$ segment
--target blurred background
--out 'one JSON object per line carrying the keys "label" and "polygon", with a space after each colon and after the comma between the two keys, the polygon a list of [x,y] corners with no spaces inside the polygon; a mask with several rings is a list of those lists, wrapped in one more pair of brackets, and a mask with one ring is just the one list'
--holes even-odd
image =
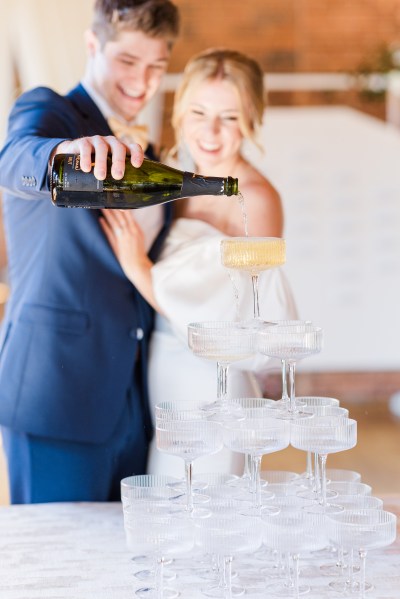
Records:
{"label": "blurred background", "polygon": [[[301,317],[325,328],[325,348],[321,354],[298,365],[297,393],[337,397],[359,423],[359,441],[356,449],[330,458],[330,467],[346,467],[361,471],[366,482],[373,484],[375,492],[400,492],[400,308],[400,4],[400,0],[212,0],[174,0],[181,10],[182,33],[175,47],[163,89],[141,119],[149,123],[152,139],[168,149],[173,143],[170,119],[174,88],[188,59],[195,53],[212,46],[224,46],[243,51],[259,61],[264,70],[268,101],[261,138],[264,153],[250,146],[244,150],[257,167],[271,179],[282,195],[286,218],[287,262],[285,269],[294,289]],[[47,85],[62,93],[74,86],[82,75],[85,62],[83,33],[89,24],[94,0],[0,0],[0,71],[2,75],[2,93],[0,99],[0,137],[3,142],[9,109],[19,93],[37,85]],[[269,466],[303,470],[303,457],[289,449],[268,459]],[[7,256],[0,222],[0,304],[3,310],[7,297]],[[266,396],[276,397],[280,394],[279,372],[265,379]],[[7,502],[7,488],[4,467],[0,460],[0,502]]]}

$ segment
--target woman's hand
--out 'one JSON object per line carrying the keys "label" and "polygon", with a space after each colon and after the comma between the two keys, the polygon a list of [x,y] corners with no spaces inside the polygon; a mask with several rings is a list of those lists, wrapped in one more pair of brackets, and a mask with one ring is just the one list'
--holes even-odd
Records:
{"label": "woman's hand", "polygon": [[109,209],[107,210],[102,210],[102,216],[100,219],[101,226],[126,276],[135,286],[141,294],[155,310],[162,312],[155,299],[152,282],[151,271],[153,264],[147,256],[143,231],[136,221],[132,212],[128,210]]}
{"label": "woman's hand", "polygon": [[131,211],[113,209],[102,210],[102,217],[100,223],[105,234],[126,276],[135,284],[135,275],[144,267],[148,268],[151,263],[148,258],[146,252],[143,231],[137,223]]}

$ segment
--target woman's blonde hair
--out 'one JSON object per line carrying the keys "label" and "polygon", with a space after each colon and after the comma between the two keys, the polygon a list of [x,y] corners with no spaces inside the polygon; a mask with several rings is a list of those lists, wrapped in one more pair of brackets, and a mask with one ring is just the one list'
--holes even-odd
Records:
{"label": "woman's blonde hair", "polygon": [[261,125],[265,103],[265,96],[263,72],[259,64],[253,59],[237,51],[221,48],[223,49],[210,49],[199,54],[190,59],[185,68],[182,79],[175,95],[172,117],[172,124],[175,131],[176,143],[179,143],[182,120],[188,104],[191,92],[201,83],[207,80],[225,80],[230,82],[237,91],[240,104],[239,126],[244,137],[248,138],[257,143],[256,139],[258,130]]}

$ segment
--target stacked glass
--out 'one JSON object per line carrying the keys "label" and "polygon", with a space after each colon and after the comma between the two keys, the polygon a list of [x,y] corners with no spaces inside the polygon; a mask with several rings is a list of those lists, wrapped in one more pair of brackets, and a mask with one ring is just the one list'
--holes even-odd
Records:
{"label": "stacked glass", "polygon": [[[260,352],[282,359],[282,355],[265,348],[273,347],[273,338],[285,339],[285,356],[290,356],[311,355],[321,348],[322,331],[310,323],[285,323],[195,323],[190,327],[189,344],[195,354],[216,361],[218,365],[217,401],[194,405],[190,401],[159,404],[156,408],[156,429],[157,445],[160,450],[180,457],[185,463],[185,481],[164,477],[130,477],[121,481],[121,495],[128,548],[134,553],[149,554],[155,563],[153,582],[136,590],[137,597],[176,597],[185,585],[185,576],[190,576],[191,589],[197,579],[203,596],[230,598],[251,590],[253,597],[277,596],[298,598],[307,588],[307,582],[299,577],[299,558],[305,558],[327,577],[326,590],[331,587],[340,592],[356,592],[361,598],[370,585],[365,582],[365,555],[367,550],[388,545],[395,539],[396,516],[382,510],[382,500],[371,495],[371,487],[361,482],[359,473],[349,470],[326,470],[327,455],[354,447],[357,439],[357,424],[336,398],[312,397],[296,398],[294,391],[294,367],[290,384],[292,404],[257,398],[227,399],[226,390],[229,363]],[[198,457],[216,453],[223,446],[251,457],[250,485],[241,484],[244,480],[233,476],[198,473],[193,493],[193,464]],[[261,471],[262,455],[286,448],[289,444],[315,457],[316,468],[303,474],[287,471]],[[180,554],[192,555],[197,555],[179,568],[174,588],[165,588],[163,572],[166,556],[179,559]],[[353,562],[355,549],[360,559],[359,581],[354,580],[358,565]],[[209,564],[210,584],[204,585],[204,562]],[[236,559],[236,572],[232,573],[231,562]],[[319,563],[327,557],[331,558],[331,563]],[[260,560],[265,561],[260,578]]]}

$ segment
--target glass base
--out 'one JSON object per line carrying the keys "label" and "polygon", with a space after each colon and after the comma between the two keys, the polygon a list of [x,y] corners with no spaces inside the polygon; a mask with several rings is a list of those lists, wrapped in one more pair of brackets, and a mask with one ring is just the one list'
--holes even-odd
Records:
{"label": "glass base", "polygon": [[[137,555],[132,557],[131,556],[131,561],[136,565],[148,566],[146,567],[151,568],[154,566],[154,556],[152,555]],[[174,562],[173,558],[166,558],[164,561],[164,566],[169,565]]]}
{"label": "glass base", "polygon": [[245,418],[245,413],[241,407],[230,404],[218,398],[216,401],[206,405],[201,408],[208,416],[207,419],[212,421],[219,422],[232,422],[242,420]]}
{"label": "glass base", "polygon": [[247,476],[242,476],[232,480],[226,484],[231,487],[240,489],[244,490],[248,490],[250,486],[251,481],[250,477],[246,475]]}
{"label": "glass base", "polygon": [[[352,595],[360,592],[360,586],[358,582],[354,582],[351,590],[350,585],[348,581],[332,581],[328,584],[330,588],[340,593],[344,594],[351,593]],[[365,585],[365,592],[371,591],[374,587],[372,583],[366,582]]]}
{"label": "glass base", "polygon": [[[289,411],[290,407],[290,398],[288,397],[276,401],[276,407],[280,409],[280,410]],[[306,406],[306,402],[301,401],[300,399],[296,398],[294,402],[294,409],[296,410]]]}
{"label": "glass base", "polygon": [[268,566],[263,567],[260,572],[264,576],[268,579],[273,579],[275,578],[282,579],[284,574],[284,567],[283,565],[276,562],[272,563]]}
{"label": "glass base", "polygon": [[[307,489],[309,490],[302,490],[296,493],[297,496],[304,499],[308,499],[312,501],[318,501],[318,495],[316,491],[311,489]],[[338,497],[338,493],[335,491],[331,491],[327,490],[326,493],[326,498],[328,499],[332,499]]]}
{"label": "glass base", "polygon": [[[234,500],[252,503],[254,500],[254,493],[248,489],[243,489],[234,494]],[[261,489],[260,496],[262,504],[265,501],[269,501],[275,498],[275,494],[269,491]]]}
{"label": "glass base", "polygon": [[[208,597],[219,598],[223,598],[227,596],[227,589],[224,589],[224,587],[217,585],[208,587],[201,589],[202,594]],[[236,585],[231,585],[231,597],[238,597],[244,595],[245,591],[244,587]]]}
{"label": "glass base", "polygon": [[[154,587],[144,587],[136,590],[135,595],[141,598],[146,599],[159,599],[159,594]],[[163,599],[176,599],[180,594],[179,592],[172,589],[167,588],[163,588],[163,592],[162,595]]]}
{"label": "glass base", "polygon": [[[134,573],[134,577],[142,581],[154,580],[155,573],[154,569],[148,569],[144,570],[141,570]],[[165,570],[164,569],[163,577],[165,582],[170,582],[176,579],[176,573]]]}
{"label": "glass base", "polygon": [[[320,569],[323,575],[331,577],[336,577],[340,576],[342,577],[346,576],[349,568],[347,564],[341,566],[336,563],[329,564],[321,564]],[[359,566],[353,566],[353,572],[356,573],[360,570]]]}
{"label": "glass base", "polygon": [[303,412],[301,408],[298,409],[294,411],[284,410],[279,410],[278,413],[277,417],[280,419],[288,420],[293,421],[303,419],[309,419],[313,417],[313,416],[314,415],[309,412],[304,411]]}
{"label": "glass base", "polygon": [[263,506],[248,506],[238,510],[241,515],[255,517],[260,517],[262,514],[271,516],[279,514],[280,508],[276,506],[267,506],[261,505]]}
{"label": "glass base", "polygon": [[[211,498],[208,495],[200,493],[193,493],[193,504],[196,505],[204,505],[210,502]],[[176,505],[186,505],[187,501],[186,495],[186,491],[184,494],[180,495],[175,498],[172,499],[171,502]]]}
{"label": "glass base", "polygon": [[[174,490],[180,491],[184,493],[186,492],[186,483],[184,479],[171,483],[167,483],[169,484],[167,486]],[[202,491],[207,488],[208,484],[200,480],[195,479],[197,480],[193,480],[193,492],[195,493],[199,491]]]}
{"label": "glass base", "polygon": [[[197,575],[204,580],[213,581],[217,582],[220,578],[220,571],[217,569],[213,569],[210,567],[209,569],[199,570],[197,569],[195,573]],[[236,570],[232,570],[231,578],[233,579],[238,577],[238,573]]]}
{"label": "glass base", "polygon": [[313,504],[305,506],[301,509],[305,509],[307,512],[315,514],[333,514],[342,512],[344,510],[343,506],[328,503],[324,505],[320,504]]}
{"label": "glass base", "polygon": [[[284,583],[275,583],[270,585],[266,585],[266,591],[277,597],[282,597],[288,599],[291,597],[296,597],[295,588]],[[298,595],[302,595],[306,594],[310,592],[310,587],[306,585],[299,585],[298,590]]]}

